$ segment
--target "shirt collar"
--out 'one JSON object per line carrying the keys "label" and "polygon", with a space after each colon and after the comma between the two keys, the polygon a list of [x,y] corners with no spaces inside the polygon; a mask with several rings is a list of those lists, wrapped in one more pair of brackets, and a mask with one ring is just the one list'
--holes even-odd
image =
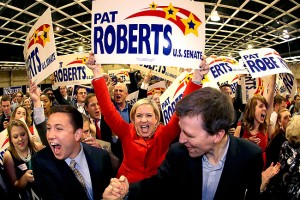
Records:
{"label": "shirt collar", "polygon": [[83,147],[81,143],[80,144],[80,148],[81,148],[79,153],[75,158],[75,159],[66,158],[65,161],[69,166],[71,161],[71,160],[75,160],[76,164],[79,166],[81,166],[83,162],[83,160],[85,156],[83,151]]}

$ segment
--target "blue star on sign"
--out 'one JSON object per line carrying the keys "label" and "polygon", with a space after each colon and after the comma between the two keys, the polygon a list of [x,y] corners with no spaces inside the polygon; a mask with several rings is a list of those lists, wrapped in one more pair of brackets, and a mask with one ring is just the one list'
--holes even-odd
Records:
{"label": "blue star on sign", "polygon": [[171,15],[172,15],[174,11],[171,9],[167,11],[169,12],[168,13]]}
{"label": "blue star on sign", "polygon": [[195,23],[191,20],[189,23],[188,21],[189,29],[194,29],[195,25]]}

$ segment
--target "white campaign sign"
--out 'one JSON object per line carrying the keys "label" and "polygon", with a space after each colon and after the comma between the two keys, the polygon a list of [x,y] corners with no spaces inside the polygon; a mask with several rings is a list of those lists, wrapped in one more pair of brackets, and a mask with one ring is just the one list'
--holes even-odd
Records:
{"label": "white campaign sign", "polygon": [[187,68],[198,68],[204,53],[205,41],[205,14],[204,3],[194,1],[182,0],[175,0],[169,1],[163,0],[156,2],[141,0],[130,0],[124,1],[112,0],[108,1],[104,0],[94,0],[92,3],[92,50],[95,54],[96,60],[102,64],[139,64],[169,66],[173,66]]}
{"label": "white campaign sign", "polygon": [[241,57],[249,72],[253,78],[261,77],[269,75],[277,74],[282,73],[288,73],[292,74],[292,73],[279,54],[274,50],[270,48],[262,48],[260,49],[253,49],[241,51],[238,53],[242,56]]}
{"label": "white campaign sign", "polygon": [[38,20],[34,25],[28,34],[26,40],[24,47],[24,60],[25,58],[27,72],[29,79],[38,84],[58,69],[59,65],[58,63],[55,42],[50,8],[45,11],[45,12]]}
{"label": "white campaign sign", "polygon": [[130,65],[131,68],[138,70],[145,73],[145,74],[149,73],[150,70],[152,74],[164,79],[169,80],[167,81],[172,81],[172,82],[176,79],[179,74],[179,68],[175,67],[160,66],[156,65]]}
{"label": "white campaign sign", "polygon": [[115,76],[118,78],[121,78],[123,82],[123,83],[128,84],[132,83],[130,81],[130,79],[129,74],[128,74],[130,70],[128,69],[124,69],[124,68],[122,69],[112,70],[108,70],[108,74],[111,78]]}
{"label": "white campaign sign", "polygon": [[167,89],[161,96],[160,98],[160,102],[162,110],[164,120],[164,124],[167,124],[175,111],[175,104],[181,99],[189,80],[192,76],[193,74],[186,71],[185,71],[181,73],[177,78]]}
{"label": "white campaign sign", "polygon": [[87,60],[89,55],[87,54],[68,54],[70,55],[60,56],[58,58],[59,64],[59,68],[58,70],[54,72],[55,79],[54,86],[71,85],[90,84],[93,78],[93,72],[85,64]]}

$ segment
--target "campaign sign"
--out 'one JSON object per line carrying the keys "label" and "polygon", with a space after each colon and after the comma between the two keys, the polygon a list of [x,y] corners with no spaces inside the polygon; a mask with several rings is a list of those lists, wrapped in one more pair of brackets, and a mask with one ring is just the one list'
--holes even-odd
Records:
{"label": "campaign sign", "polygon": [[287,92],[288,93],[293,97],[295,94],[297,90],[297,81],[294,76],[293,74],[285,73],[281,73],[277,75],[276,84],[276,92],[283,96],[285,96]]}
{"label": "campaign sign", "polygon": [[[238,82],[239,77],[237,76],[240,74],[247,74],[249,73],[245,67],[244,67],[242,62],[240,63],[235,59],[230,57],[220,56],[218,57],[209,57],[206,59],[210,69],[207,75],[207,81],[210,85],[208,86],[212,87],[216,87],[215,82],[217,86],[218,89],[221,85],[228,84],[230,85],[233,93],[234,94],[236,90]],[[202,86],[206,87],[206,84]]]}
{"label": "campaign sign", "polygon": [[129,94],[126,98],[126,101],[132,106],[135,104],[138,98],[139,90],[138,90],[134,92]]}
{"label": "campaign sign", "polygon": [[152,96],[156,93],[160,93],[162,94],[166,89],[166,85],[165,81],[162,81],[158,82],[149,86],[148,89],[147,94],[147,98],[152,98]]}
{"label": "campaign sign", "polygon": [[241,77],[242,96],[242,100],[244,104],[246,104],[248,100],[254,96],[255,95],[261,95],[265,97],[267,97],[267,91],[269,90],[268,86],[269,84],[270,78],[267,76],[262,77],[254,78],[249,74],[244,77]]}
{"label": "campaign sign", "polygon": [[13,87],[9,87],[3,88],[3,93],[6,95],[16,93],[18,92],[22,92],[22,86],[15,86]]}
{"label": "campaign sign", "polygon": [[24,47],[24,57],[26,64],[26,68],[29,79],[38,84],[58,69],[59,66],[57,58],[52,21],[50,7],[44,13],[38,20],[34,25],[27,36],[26,41]]}
{"label": "campaign sign", "polygon": [[156,76],[172,82],[176,79],[179,74],[179,69],[176,67],[171,67],[156,65],[145,65],[139,64],[141,65],[135,65],[133,64],[129,66],[132,68],[138,70],[145,73],[146,75],[150,70],[152,74]]}
{"label": "campaign sign", "polygon": [[73,85],[86,84],[90,84],[93,78],[93,72],[85,64],[88,58],[88,54],[68,54],[70,55],[58,56],[59,65],[59,69],[54,72],[55,81],[54,84],[55,87],[65,85]]}
{"label": "campaign sign", "polygon": [[7,129],[6,129],[1,132],[0,133],[0,170],[2,169],[3,171],[3,156],[5,152],[9,146],[9,141]]}
{"label": "campaign sign", "polygon": [[261,77],[269,75],[277,74],[282,73],[288,73],[292,74],[292,73],[284,61],[281,57],[278,52],[277,53],[274,49],[268,48],[263,48],[259,49],[252,49],[241,51],[239,53],[241,57],[249,72],[253,78]]}
{"label": "campaign sign", "polygon": [[209,79],[213,79],[216,81],[217,81],[221,78],[230,74],[235,76],[237,74],[247,74],[249,73],[245,67],[241,66],[240,66],[239,62],[235,59],[230,57],[220,56],[219,57],[213,58],[211,57],[207,58],[207,61],[209,65],[210,69],[209,73],[208,74]]}
{"label": "campaign sign", "polygon": [[177,102],[181,99],[184,91],[187,85],[190,78],[192,78],[192,73],[190,73],[186,71],[182,72],[177,78],[168,88],[162,95],[160,98],[160,102],[163,116],[164,120],[164,124],[167,124],[175,111],[175,106]]}
{"label": "campaign sign", "polygon": [[124,69],[124,68],[122,69],[112,70],[108,70],[108,74],[111,78],[115,76],[118,78],[119,78],[124,82],[122,83],[128,84],[132,83],[130,82],[130,78],[128,72],[131,70],[127,69]]}
{"label": "campaign sign", "polygon": [[142,0],[130,0],[124,1],[112,0],[108,1],[104,0],[94,0],[92,3],[92,50],[95,54],[96,60],[102,64],[138,64],[170,66],[189,68],[198,68],[204,53],[205,41],[205,16],[204,3],[192,1],[173,0],[169,1],[162,0],[157,2]]}

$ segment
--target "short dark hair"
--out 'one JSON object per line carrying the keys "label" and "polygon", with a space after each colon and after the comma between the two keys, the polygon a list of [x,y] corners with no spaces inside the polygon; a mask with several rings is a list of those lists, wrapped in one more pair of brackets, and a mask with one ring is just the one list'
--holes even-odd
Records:
{"label": "short dark hair", "polygon": [[76,96],[78,94],[78,90],[81,89],[85,89],[87,91],[86,87],[80,86],[78,86],[75,91]]}
{"label": "short dark hair", "polygon": [[282,96],[280,95],[276,95],[274,98],[274,107],[276,103],[277,104],[281,104],[284,100],[285,103],[286,99]]}
{"label": "short dark hair", "polygon": [[56,105],[58,106],[53,106],[50,111],[50,115],[56,113],[65,113],[70,117],[70,121],[72,125],[73,126],[75,131],[81,128],[82,130],[83,126],[83,119],[81,114],[77,109],[72,106],[68,105]]}
{"label": "short dark hair", "polygon": [[2,104],[3,101],[7,101],[11,102],[11,97],[8,95],[3,95],[3,96],[0,103]]}
{"label": "short dark hair", "polygon": [[228,87],[231,88],[231,85],[229,84],[223,84],[219,86],[220,90],[224,87]]}
{"label": "short dark hair", "polygon": [[47,97],[49,100],[49,101],[53,102],[54,101],[54,97],[51,96],[47,93],[41,93],[40,96],[42,96],[42,95]]}
{"label": "short dark hair", "polygon": [[88,107],[89,101],[89,99],[97,95],[94,94],[96,93],[90,93],[86,96],[85,101],[84,103],[86,107]]}
{"label": "short dark hair", "polygon": [[49,87],[47,89],[46,87],[43,91],[43,93],[47,93],[48,91],[52,91],[53,93],[53,89]]}
{"label": "short dark hair", "polygon": [[293,99],[294,99],[295,102],[298,96],[299,98],[300,95],[298,94],[296,94]]}
{"label": "short dark hair", "polygon": [[201,116],[203,121],[202,128],[210,134],[215,135],[218,131],[223,129],[227,134],[230,126],[234,119],[234,109],[231,100],[228,95],[224,94],[218,90],[210,87],[206,87],[199,90],[197,90],[188,95],[179,101],[176,106],[176,112],[179,117],[184,117],[188,116],[190,117]]}

